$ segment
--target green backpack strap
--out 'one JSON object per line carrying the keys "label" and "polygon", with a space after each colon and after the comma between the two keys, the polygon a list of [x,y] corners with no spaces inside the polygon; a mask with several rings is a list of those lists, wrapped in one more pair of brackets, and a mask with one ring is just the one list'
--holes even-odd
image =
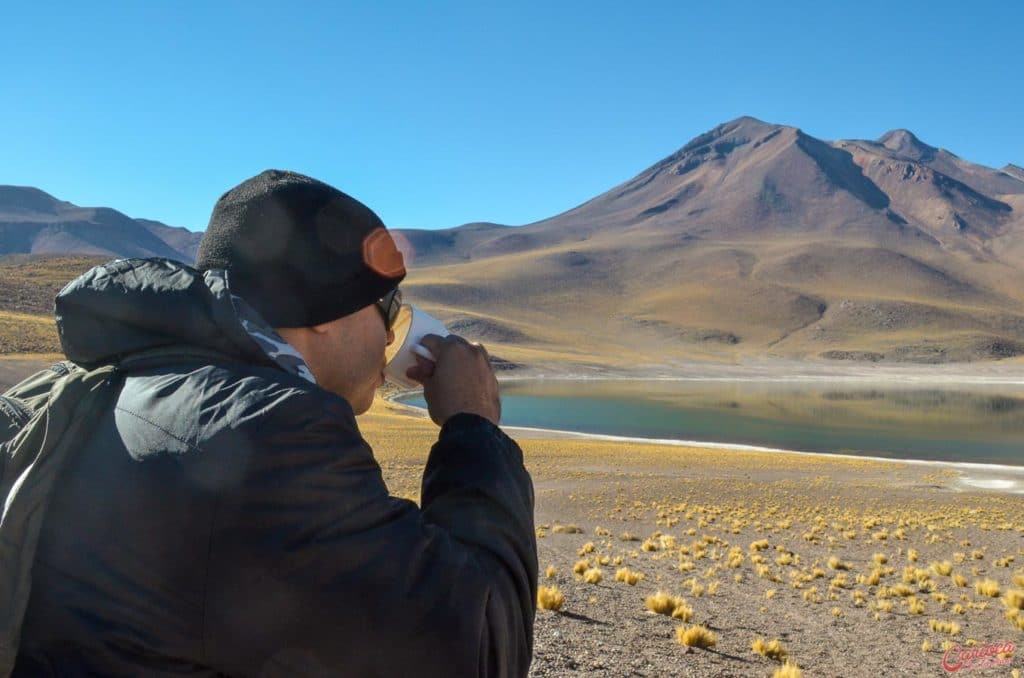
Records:
{"label": "green backpack strap", "polygon": [[0,610],[4,611],[0,616],[0,677],[7,678],[13,670],[19,644],[21,629],[30,594],[32,566],[42,524],[54,487],[67,459],[88,436],[101,414],[110,407],[120,390],[122,375],[116,367],[107,365],[88,371],[74,366],[51,384],[45,406],[39,407],[11,441],[0,447],[0,499],[3,503],[0,519]]}

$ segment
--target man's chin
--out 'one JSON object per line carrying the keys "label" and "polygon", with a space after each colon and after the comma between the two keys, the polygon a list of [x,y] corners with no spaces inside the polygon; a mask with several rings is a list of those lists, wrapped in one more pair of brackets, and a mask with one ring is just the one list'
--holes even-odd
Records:
{"label": "man's chin", "polygon": [[370,392],[370,394],[357,403],[351,403],[355,415],[357,416],[367,413],[372,406],[376,390]]}

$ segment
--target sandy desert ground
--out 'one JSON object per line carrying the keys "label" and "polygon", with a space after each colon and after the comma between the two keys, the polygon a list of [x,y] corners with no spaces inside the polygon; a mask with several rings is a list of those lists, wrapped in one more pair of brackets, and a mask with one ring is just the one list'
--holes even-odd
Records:
{"label": "sandy desert ground", "polygon": [[[982,649],[998,643],[1024,644],[1024,493],[984,490],[968,484],[972,473],[949,466],[812,455],[600,441],[509,429],[521,446],[534,481],[541,586],[556,587],[565,598],[560,611],[538,610],[532,676],[773,676],[782,662],[753,650],[755,640],[780,641],[782,651],[807,676],[943,676],[943,658],[955,666],[961,650]],[[381,400],[359,422],[365,437],[372,443],[392,493],[418,500],[420,476],[437,427],[408,408]],[[710,648],[687,647],[677,640],[677,629],[703,624],[716,638]],[[1024,665],[1024,649],[993,659],[1001,665],[961,672],[1008,676]],[[663,615],[649,610],[646,601],[660,591],[682,600],[669,602]]]}

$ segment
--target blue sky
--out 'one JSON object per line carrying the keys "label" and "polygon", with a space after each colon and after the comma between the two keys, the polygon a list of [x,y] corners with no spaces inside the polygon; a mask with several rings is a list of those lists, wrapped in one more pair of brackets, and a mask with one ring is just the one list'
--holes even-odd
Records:
{"label": "blue sky", "polygon": [[219,194],[247,177],[269,167],[295,169],[333,184],[373,207],[391,227],[440,228],[481,220],[520,225],[560,213],[622,182],[717,124],[745,114],[798,127],[820,138],[876,138],[891,128],[908,127],[925,141],[986,165],[1024,164],[1024,69],[1021,65],[1024,2],[995,2],[543,2],[205,3],[10,3],[3,9],[0,92],[0,184],[33,185],[79,205],[113,207],[123,212],[201,231]]}

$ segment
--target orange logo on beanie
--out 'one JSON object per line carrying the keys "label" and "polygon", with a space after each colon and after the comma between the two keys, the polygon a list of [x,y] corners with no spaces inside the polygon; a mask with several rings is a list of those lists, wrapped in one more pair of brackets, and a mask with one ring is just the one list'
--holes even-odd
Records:
{"label": "orange logo on beanie", "polygon": [[370,269],[385,277],[393,278],[403,276],[406,272],[403,256],[396,246],[389,232],[383,228],[377,228],[367,235],[363,241],[362,248],[363,260]]}

